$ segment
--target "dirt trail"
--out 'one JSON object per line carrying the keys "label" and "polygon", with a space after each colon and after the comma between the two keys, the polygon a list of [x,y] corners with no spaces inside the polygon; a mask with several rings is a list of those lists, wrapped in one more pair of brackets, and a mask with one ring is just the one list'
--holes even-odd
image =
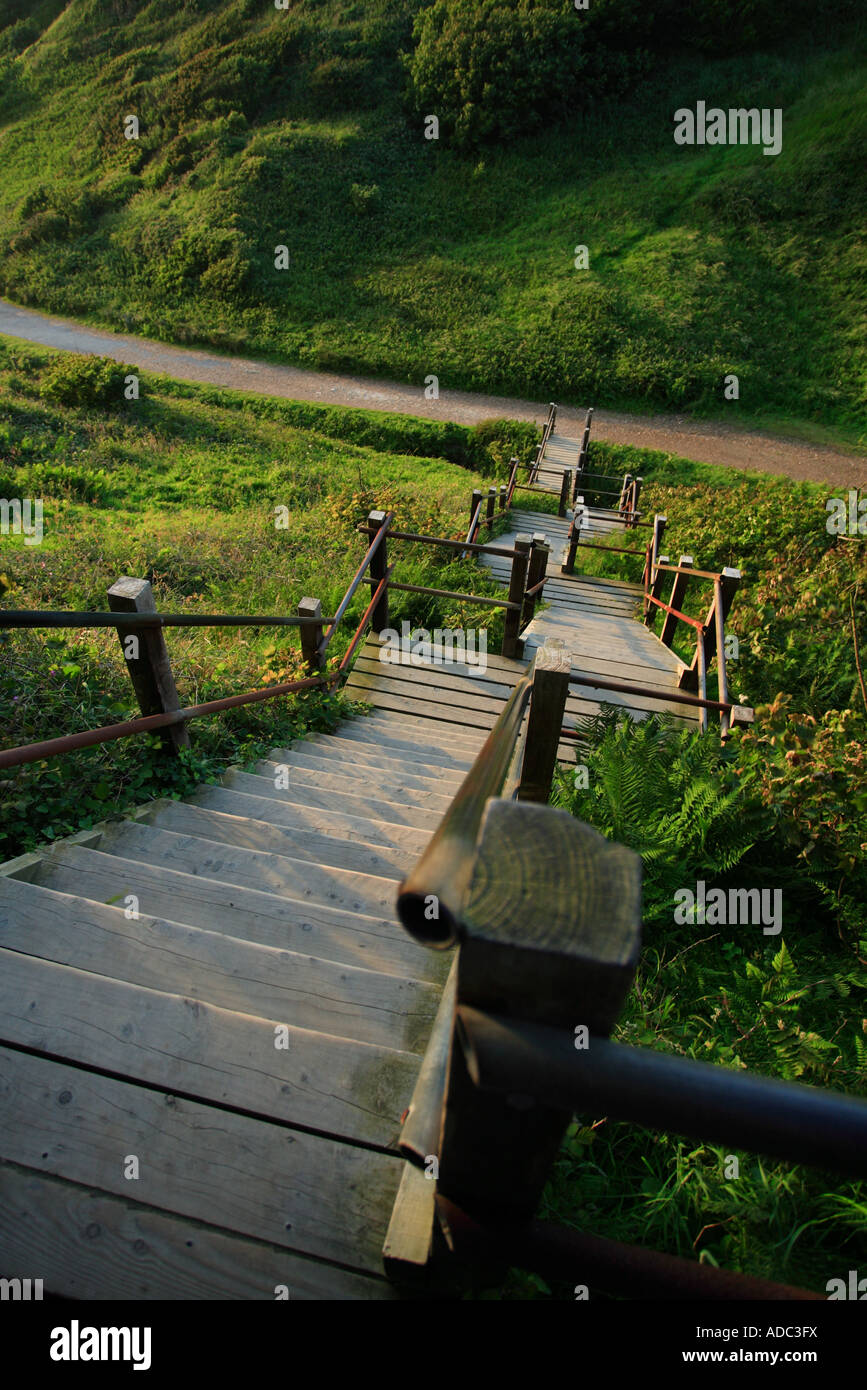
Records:
{"label": "dirt trail", "polygon": [[[93,352],[176,378],[290,399],[393,412],[469,424],[499,415],[542,423],[547,412],[547,403],[442,389],[438,400],[426,400],[423,388],[356,376],[331,374],[170,346],[135,336],[116,334],[40,313],[0,300],[0,333],[68,351]],[[783,475],[794,479],[824,482],[836,488],[867,486],[867,458],[822,446],[681,416],[642,416],[595,409],[593,438],[667,451],[692,460]],[[583,420],[583,413],[564,406],[558,415],[558,426],[568,433]]]}

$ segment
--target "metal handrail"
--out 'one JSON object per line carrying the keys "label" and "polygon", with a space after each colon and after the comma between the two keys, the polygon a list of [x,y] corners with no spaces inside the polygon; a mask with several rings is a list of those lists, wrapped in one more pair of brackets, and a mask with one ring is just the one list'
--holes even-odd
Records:
{"label": "metal handrail", "polygon": [[446,949],[459,939],[461,914],[474,870],[477,839],[487,802],[501,793],[507,777],[527,704],[534,686],[532,665],[515,685],[484,744],[422,856],[398,889],[397,908],[402,924],[418,940],[431,947]]}
{"label": "metal handrail", "polygon": [[318,646],[318,655],[323,657],[334,633],[362,581],[374,555],[383,543],[394,518],[394,512],[389,512],[385,517],[357,570],[339,606],[336,614]]}
{"label": "metal handrail", "polygon": [[326,675],[310,677],[208,702],[194,706],[143,717],[96,729],[0,751],[0,769],[16,766],[137,734],[153,732],[200,716],[270,699],[304,689],[322,688],[339,678],[340,671]]}
{"label": "metal handrail", "polygon": [[196,614],[131,613],[119,612],[43,610],[0,610],[0,629],[57,628],[107,628],[116,627],[133,628],[251,626],[288,626],[320,625],[332,619],[302,616],[224,615]]}

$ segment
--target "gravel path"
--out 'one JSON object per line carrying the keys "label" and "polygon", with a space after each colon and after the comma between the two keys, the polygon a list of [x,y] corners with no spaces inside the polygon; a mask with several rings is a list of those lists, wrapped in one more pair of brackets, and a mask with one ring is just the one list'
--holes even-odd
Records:
{"label": "gravel path", "polygon": [[[0,333],[70,351],[93,352],[176,378],[292,399],[395,412],[472,424],[482,419],[502,416],[544,422],[548,403],[442,389],[438,400],[425,400],[423,388],[351,375],[336,375],[166,345],[135,336],[116,334],[40,313],[0,300]],[[867,486],[867,458],[827,447],[676,415],[643,416],[595,409],[592,438],[668,451],[692,460],[766,472],[843,488]],[[574,434],[584,413],[564,406],[558,413],[558,429]]]}

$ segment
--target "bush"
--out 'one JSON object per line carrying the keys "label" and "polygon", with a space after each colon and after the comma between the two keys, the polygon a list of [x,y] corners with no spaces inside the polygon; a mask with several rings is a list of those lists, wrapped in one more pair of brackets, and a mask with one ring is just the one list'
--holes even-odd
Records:
{"label": "bush", "polygon": [[419,115],[436,113],[444,130],[458,147],[470,147],[487,140],[507,139],[542,126],[546,116],[562,118],[585,65],[580,20],[560,7],[537,7],[532,0],[519,0],[513,9],[494,0],[439,0],[419,14],[414,26],[416,48],[408,61],[411,101]]}
{"label": "bush", "polygon": [[124,399],[125,377],[132,369],[128,366],[94,354],[82,355],[62,352],[45,373],[40,393],[44,399],[59,404],[83,407],[119,407]]}

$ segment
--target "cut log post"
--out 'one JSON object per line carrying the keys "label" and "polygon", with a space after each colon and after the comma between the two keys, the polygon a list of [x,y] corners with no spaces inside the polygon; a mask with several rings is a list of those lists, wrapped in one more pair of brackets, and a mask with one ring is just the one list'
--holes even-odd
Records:
{"label": "cut log post", "polygon": [[[669,600],[669,607],[681,611],[687,588],[689,576],[685,573],[676,573]],[[663,644],[670,647],[672,643],[678,620],[673,613],[665,613],[665,619],[660,637]],[[678,563],[681,570],[687,570],[693,567],[693,558],[689,556],[681,556]]]}
{"label": "cut log post", "polygon": [[[133,629],[119,624],[117,630],[134,690],[142,715],[147,716],[170,712],[181,708],[162,629]],[[108,591],[109,608],[114,613],[146,613],[156,611],[151,583],[144,579],[123,576]],[[190,746],[189,733],[185,723],[179,723],[160,731],[164,748],[174,756]]]}
{"label": "cut log post", "polygon": [[[378,634],[389,627],[389,606],[388,585],[386,585],[372,613],[370,625],[372,632]],[[387,536],[382,541],[370,562],[370,575],[373,593],[385,575],[387,570]],[[371,531],[375,533],[382,527],[386,517],[386,512],[382,510],[374,510],[369,513],[368,524]],[[371,541],[376,537],[372,534]]]}
{"label": "cut log post", "polygon": [[[528,569],[527,589],[531,590],[545,577],[548,559],[551,548],[547,543],[545,535],[537,532],[532,539],[532,547]],[[542,592],[535,594],[529,594],[525,596],[521,617],[521,630],[531,622],[535,612],[536,606],[542,597]]]}
{"label": "cut log post", "polygon": [[564,469],[562,477],[560,494],[558,508],[558,516],[565,517],[567,510],[572,482],[572,469]]}
{"label": "cut log post", "polygon": [[[721,573],[720,578],[721,603],[719,612],[720,620],[723,630],[741,577],[741,571],[735,568],[726,567]],[[705,668],[709,668],[717,649],[717,627],[716,598],[711,603],[706,617],[703,630]],[[699,688],[698,649],[691,665],[681,672],[678,683],[679,688],[694,692]]]}
{"label": "cut log post", "polygon": [[[314,676],[324,669],[325,655],[318,650],[323,638],[323,629],[320,621],[315,624],[306,622],[300,629],[302,654],[307,672]],[[303,597],[298,604],[297,613],[298,617],[321,619],[321,602],[311,597]]]}
{"label": "cut log post", "polygon": [[537,652],[533,670],[533,683],[523,761],[516,795],[518,800],[547,804],[550,795],[564,715],[571,671],[571,654],[568,650],[555,648],[545,643]]}
{"label": "cut log post", "polygon": [[[657,568],[652,571],[652,582],[649,595],[656,599],[661,599],[667,571]],[[647,610],[644,619],[645,625],[653,631],[657,614],[661,611],[656,603],[648,602],[646,606]],[[668,555],[658,555],[655,562],[657,566],[670,564]]]}
{"label": "cut log post", "polygon": [[516,657],[520,655],[519,646],[519,637],[522,612],[527,584],[527,575],[532,537],[522,532],[515,538],[508,596],[508,601],[519,607],[506,609],[502,655],[508,657]]}
{"label": "cut log post", "polygon": [[[640,941],[640,858],[630,850],[609,841],[567,813],[531,803],[492,799],[487,803],[463,925],[457,972],[457,1005],[563,1030],[578,1048],[610,1033],[633,977]],[[438,1193],[480,1221],[495,1223],[532,1217],[571,1117],[571,1111],[537,1103],[530,1096],[481,1090],[474,1084],[458,1027],[452,1044],[439,1158]]]}

